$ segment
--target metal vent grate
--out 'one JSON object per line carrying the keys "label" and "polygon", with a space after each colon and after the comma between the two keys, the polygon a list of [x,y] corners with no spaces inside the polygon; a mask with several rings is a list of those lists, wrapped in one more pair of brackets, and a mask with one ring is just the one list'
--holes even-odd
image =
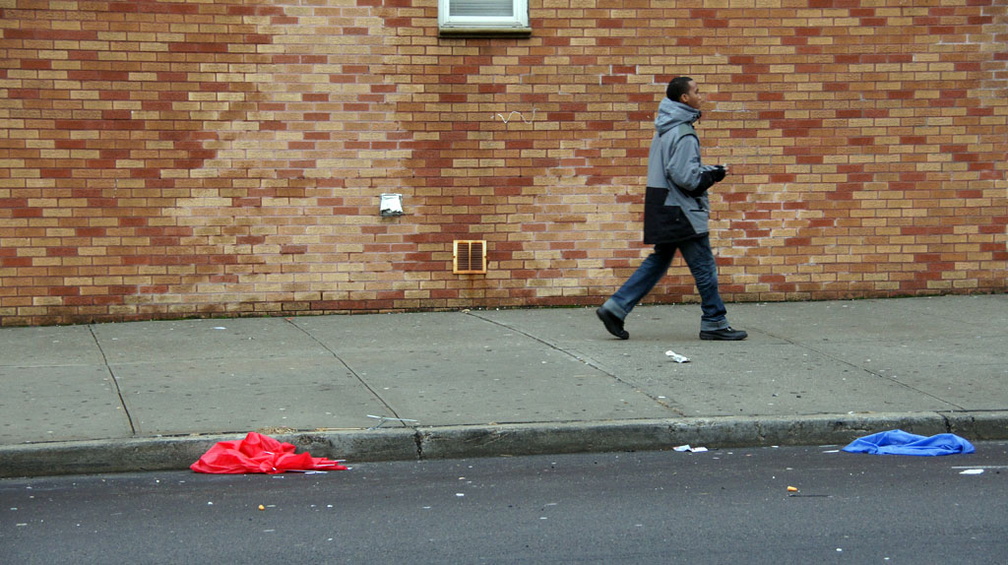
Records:
{"label": "metal vent grate", "polygon": [[486,240],[454,240],[453,274],[484,274],[487,272],[486,261]]}

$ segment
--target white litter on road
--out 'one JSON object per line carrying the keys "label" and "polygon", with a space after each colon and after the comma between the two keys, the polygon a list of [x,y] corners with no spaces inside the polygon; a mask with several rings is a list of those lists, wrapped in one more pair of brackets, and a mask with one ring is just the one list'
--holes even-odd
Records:
{"label": "white litter on road", "polygon": [[690,361],[690,359],[671,350],[664,352],[669,358],[677,363],[686,363]]}

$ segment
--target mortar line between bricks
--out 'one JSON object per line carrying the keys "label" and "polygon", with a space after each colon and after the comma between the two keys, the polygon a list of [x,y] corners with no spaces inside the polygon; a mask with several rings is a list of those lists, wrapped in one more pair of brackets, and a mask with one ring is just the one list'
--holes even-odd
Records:
{"label": "mortar line between bricks", "polygon": [[88,329],[102,358],[102,362],[111,378],[114,387],[121,406],[125,414],[130,427],[131,435],[135,437],[137,433],[136,427],[134,423],[132,415],[126,402],[117,376],[114,370],[109,363],[106,355],[100,341],[95,333],[93,324],[89,324]]}

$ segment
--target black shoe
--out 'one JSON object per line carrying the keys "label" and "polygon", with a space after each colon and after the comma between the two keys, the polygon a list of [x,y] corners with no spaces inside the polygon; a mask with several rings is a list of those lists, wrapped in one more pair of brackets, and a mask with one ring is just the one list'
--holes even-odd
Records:
{"label": "black shoe", "polygon": [[699,338],[703,340],[737,341],[746,339],[748,335],[747,332],[740,330],[735,330],[730,327],[712,331],[700,331]]}
{"label": "black shoe", "polygon": [[603,322],[607,331],[614,336],[622,340],[625,340],[629,338],[629,333],[623,329],[623,321],[611,312],[601,307],[596,310],[597,317]]}

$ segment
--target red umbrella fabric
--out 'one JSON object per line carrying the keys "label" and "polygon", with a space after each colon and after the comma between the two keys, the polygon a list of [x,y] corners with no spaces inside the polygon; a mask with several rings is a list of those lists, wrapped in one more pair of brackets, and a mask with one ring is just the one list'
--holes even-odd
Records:
{"label": "red umbrella fabric", "polygon": [[291,471],[324,470],[346,470],[347,467],[329,459],[313,457],[308,453],[294,454],[295,446],[255,432],[250,432],[243,440],[219,442],[208,450],[199,460],[190,466],[193,471],[201,473],[222,474],[262,473],[275,474]]}

